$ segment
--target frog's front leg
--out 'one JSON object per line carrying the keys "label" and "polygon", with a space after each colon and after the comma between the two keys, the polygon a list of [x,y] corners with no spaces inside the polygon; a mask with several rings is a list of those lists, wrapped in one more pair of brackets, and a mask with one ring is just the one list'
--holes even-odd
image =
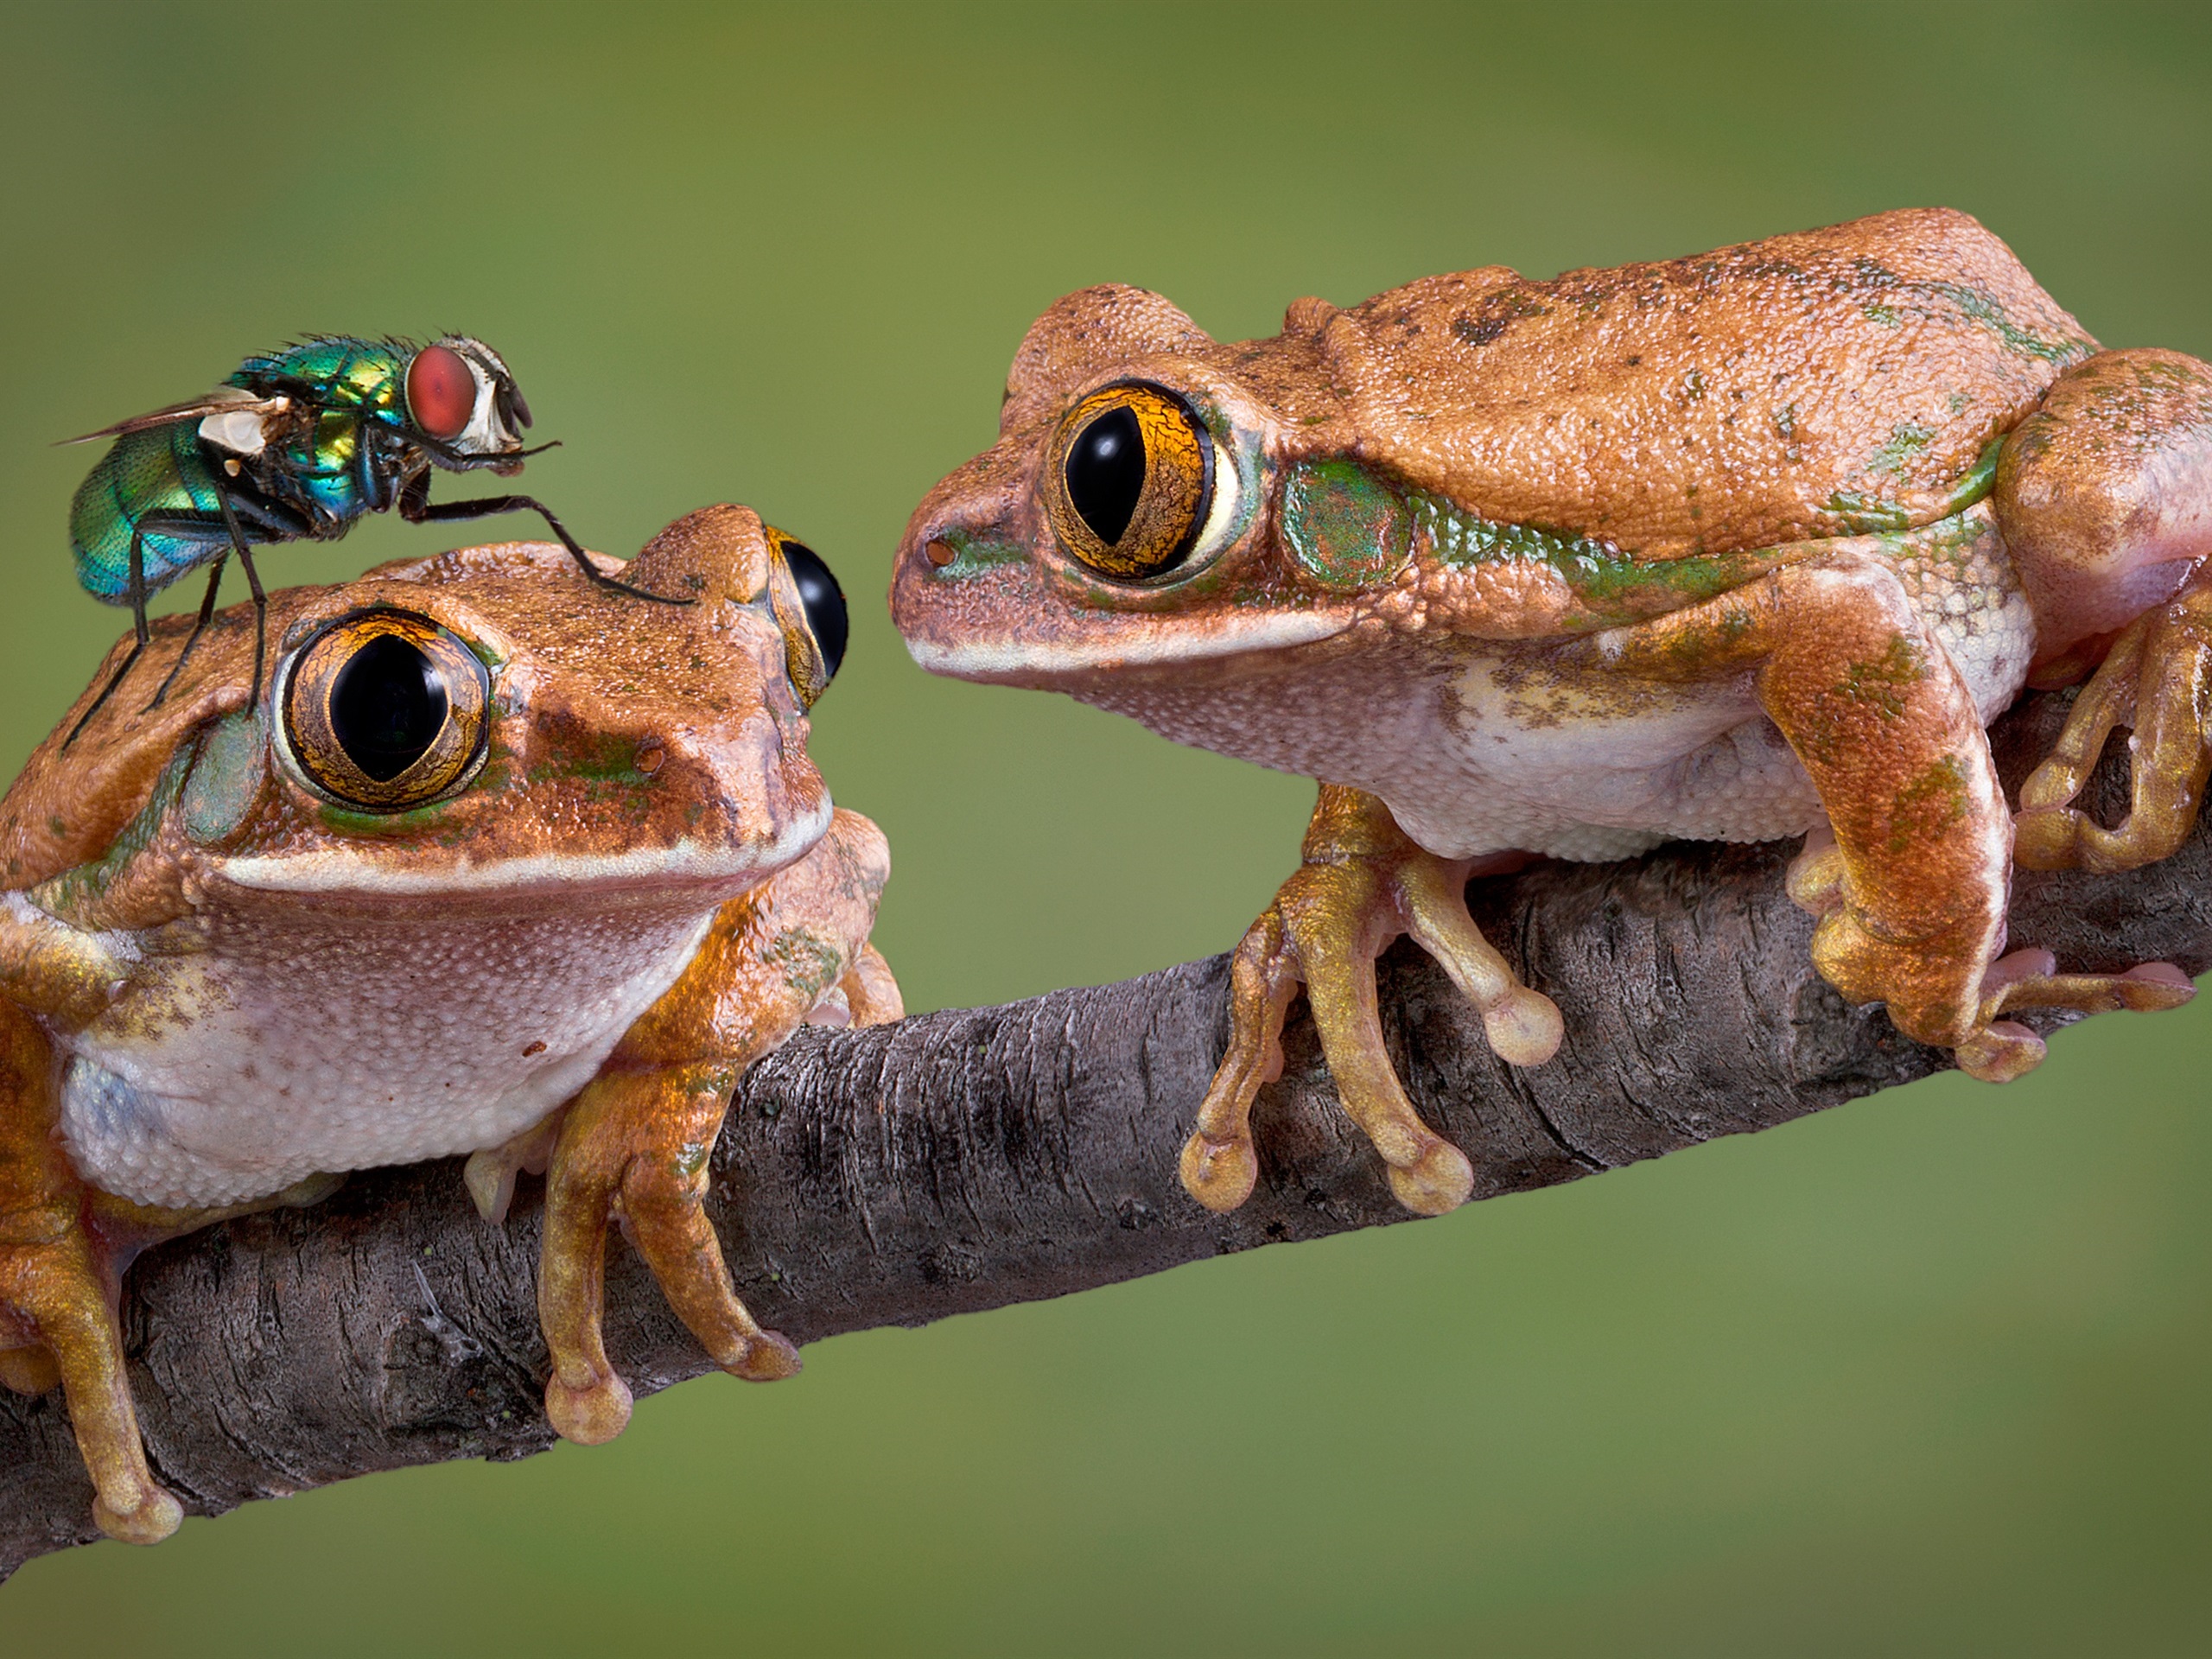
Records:
{"label": "frog's front leg", "polygon": [[676,1311],[721,1369],[747,1380],[775,1380],[798,1369],[794,1345],[757,1323],[738,1299],[703,1206],[709,1165],[732,1090],[747,1065],[782,1042],[825,1001],[857,1025],[899,1018],[897,986],[867,939],[889,863],[883,836],[867,818],[839,810],[827,836],[802,860],[754,891],[723,906],[682,977],[627,1032],[599,1073],[568,1108],[551,1155],[539,1289],[540,1314],[553,1365],[546,1392],[548,1417],[565,1439],[598,1444],[619,1433],[629,1418],[632,1395],[607,1357],[601,1336],[605,1251],[610,1224],[620,1221]]}
{"label": "frog's front leg", "polygon": [[1474,1173],[1464,1154],[1424,1125],[1405,1095],[1383,1041],[1376,1001],[1373,961],[1400,933],[1408,933],[1439,962],[1482,1014],[1491,1047],[1511,1065],[1534,1065],[1551,1058],[1562,1038],[1561,1017],[1549,999],[1520,984],[1501,955],[1484,939],[1465,908],[1464,891],[1473,864],[1434,856],[1412,842],[1378,798],[1355,789],[1324,785],[1304,842],[1303,863],[1242,941],[1231,962],[1231,1039],[1181,1155],[1181,1179],[1194,1198],[1218,1212],[1235,1209],[1250,1195],[1258,1174],[1249,1120],[1257,1090],[1281,1071],[1281,1028],[1287,1007],[1302,982],[1340,1103],[1385,1160],[1393,1191],[1406,1207],[1423,1215],[1448,1212],[1470,1197]]}
{"label": "frog's front leg", "polygon": [[154,1478],[146,1461],[129,1389],[117,1313],[121,1267],[115,1252],[88,1226],[92,1195],[68,1165],[58,1131],[60,1064],[51,1042],[33,1018],[11,1002],[0,1000],[0,1382],[25,1393],[41,1393],[58,1381],[65,1390],[75,1436],[95,1489],[94,1516],[104,1532],[129,1542],[151,1543],[170,1535],[181,1522],[180,1504]]}
{"label": "frog's front leg", "polygon": [[1899,1030],[1921,1041],[1952,1048],[1962,1070],[1993,1081],[2017,1077],[2041,1060],[2043,1041],[2018,1023],[1996,1018],[2005,1007],[2060,1007],[2083,1012],[2174,1007],[2192,991],[2177,969],[2155,963],[2122,976],[2056,975],[2048,954],[2024,950],[2002,959],[2012,826],[1969,690],[1948,654],[1919,620],[1893,570],[1880,559],[1840,552],[1783,570],[1710,602],[1578,644],[1567,653],[1626,676],[1675,683],[1750,672],[1761,703],[1811,775],[1833,829],[1833,844],[1812,843],[1791,872],[1791,896],[1821,918],[1812,943],[1815,966],[1851,1001],[1883,1001]]}

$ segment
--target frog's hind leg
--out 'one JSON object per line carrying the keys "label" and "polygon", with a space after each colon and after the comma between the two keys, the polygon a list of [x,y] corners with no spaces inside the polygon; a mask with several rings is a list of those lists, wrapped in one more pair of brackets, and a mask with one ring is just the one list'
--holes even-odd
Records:
{"label": "frog's hind leg", "polygon": [[[2080,695],[2053,751],[2022,788],[2015,857],[2027,868],[2127,870],[2171,855],[2192,829],[2212,766],[2212,365],[2171,351],[2101,353],[2060,377],[2038,410],[2006,440],[1993,499],[2007,544],[2037,615],[2038,682],[2064,683],[2102,656],[2102,664]],[[2133,803],[2126,822],[2109,831],[2071,805],[2098,763],[2107,736],[2120,726],[2132,728]]]}
{"label": "frog's hind leg", "polygon": [[1579,643],[1572,651],[1621,674],[1673,683],[1750,672],[1763,707],[1814,779],[1834,837],[1813,836],[1789,874],[1791,898],[1820,918],[1811,949],[1817,970],[1852,1002],[1885,1002],[1896,1026],[1914,1039],[1953,1049],[1961,1070],[1995,1082],[2018,1076],[2042,1059],[2043,1042],[2024,1026],[1996,1017],[2008,1007],[2051,1006],[2086,1012],[2173,1007],[2190,992],[2177,970],[2159,963],[2122,976],[2056,975],[2041,952],[2003,958],[2012,826],[1971,692],[1948,654],[1917,618],[1894,570],[1879,557],[1840,551],[1770,575],[1719,599]]}
{"label": "frog's hind leg", "polygon": [[1281,1023],[1302,982],[1341,1104],[1383,1157],[1395,1195],[1415,1213],[1442,1214],[1467,1200],[1474,1173],[1464,1154],[1423,1123],[1406,1096],[1383,1042],[1376,1001],[1373,961],[1399,933],[1411,933],[1482,1013],[1491,1047],[1511,1065],[1540,1065],[1555,1052],[1564,1028],[1554,1004],[1522,984],[1475,926],[1463,903],[1469,864],[1430,855],[1406,836],[1378,798],[1351,788],[1324,785],[1304,844],[1304,862],[1240,944],[1231,963],[1231,1036],[1180,1158],[1183,1184],[1197,1200],[1218,1212],[1235,1209],[1250,1195],[1258,1174],[1249,1118],[1258,1088],[1281,1075]]}
{"label": "frog's hind leg", "polygon": [[114,1257],[86,1225],[88,1194],[67,1165],[56,1132],[58,1067],[50,1046],[36,1023],[13,1005],[0,1001],[0,1338],[9,1347],[0,1380],[27,1392],[58,1382],[64,1388],[77,1442],[95,1489],[94,1517],[104,1532],[129,1542],[156,1542],[176,1530],[182,1515],[179,1503],[154,1479],[145,1457],[128,1384],[117,1313],[118,1275]]}
{"label": "frog's hind leg", "polygon": [[[2192,582],[2178,597],[2140,619],[2123,632],[2075,703],[2051,751],[2021,787],[2015,856],[2024,868],[2111,872],[2133,869],[2177,852],[2195,824],[2212,766],[2212,733],[2206,716],[2212,707],[2212,587]],[[2072,804],[2095,770],[2111,733],[2119,726],[2131,728],[2132,800],[2127,817],[2109,830]]]}

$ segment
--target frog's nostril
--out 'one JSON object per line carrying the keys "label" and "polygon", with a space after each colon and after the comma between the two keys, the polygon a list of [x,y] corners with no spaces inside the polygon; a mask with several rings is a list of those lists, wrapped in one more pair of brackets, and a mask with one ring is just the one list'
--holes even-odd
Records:
{"label": "frog's nostril", "polygon": [[950,566],[957,558],[957,550],[948,541],[941,537],[933,537],[926,543],[924,549],[925,556],[932,566],[940,569]]}

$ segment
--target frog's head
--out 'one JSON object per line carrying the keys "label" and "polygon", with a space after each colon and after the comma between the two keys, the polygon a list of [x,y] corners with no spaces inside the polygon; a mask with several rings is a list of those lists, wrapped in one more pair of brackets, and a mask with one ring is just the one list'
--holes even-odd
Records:
{"label": "frog's head", "polygon": [[[250,606],[224,613],[159,708],[116,697],[65,758],[48,741],[9,800],[10,840],[20,852],[48,805],[79,847],[45,862],[63,869],[127,846],[139,868],[166,855],[201,880],[245,893],[365,905],[463,904],[488,912],[581,900],[716,902],[748,888],[805,853],[826,830],[831,801],[806,752],[806,709],[826,685],[842,642],[842,601],[802,587],[820,562],[744,508],[720,506],[690,515],[658,536],[626,574],[656,592],[691,595],[690,606],[652,605],[586,584],[557,546],[511,543],[381,567],[356,582],[270,596],[270,671],[249,707],[254,628]],[[181,642],[175,618],[152,649],[164,671]],[[139,777],[140,805],[126,815],[124,772]]]}
{"label": "frog's head", "polygon": [[1292,649],[1340,633],[1353,616],[1351,595],[1377,578],[1375,526],[1360,522],[1359,502],[1332,502],[1335,517],[1323,525],[1299,495],[1286,522],[1285,485],[1344,452],[1344,422],[1330,390],[1318,337],[1334,311],[1319,300],[1297,302],[1279,339],[1220,346],[1159,295],[1109,284],[1061,299],[1027,333],[1009,375],[997,444],[939,483],[912,515],[899,554],[891,601],[894,620],[922,666],[962,677],[1076,690],[1099,678]]}

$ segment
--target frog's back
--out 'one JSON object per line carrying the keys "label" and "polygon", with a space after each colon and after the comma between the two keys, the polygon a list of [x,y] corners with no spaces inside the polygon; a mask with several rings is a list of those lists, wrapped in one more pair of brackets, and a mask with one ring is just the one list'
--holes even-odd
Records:
{"label": "frog's back", "polygon": [[1906,210],[1668,262],[1571,271],[1536,283],[1498,267],[1418,281],[1342,312],[1300,304],[1365,458],[1494,521],[1573,531],[1652,558],[1738,551],[1815,537],[1901,528],[1942,517],[1986,444],[2025,417],[2061,370],[2094,353],[2096,343],[2037,286],[2004,244],[1962,213]]}

